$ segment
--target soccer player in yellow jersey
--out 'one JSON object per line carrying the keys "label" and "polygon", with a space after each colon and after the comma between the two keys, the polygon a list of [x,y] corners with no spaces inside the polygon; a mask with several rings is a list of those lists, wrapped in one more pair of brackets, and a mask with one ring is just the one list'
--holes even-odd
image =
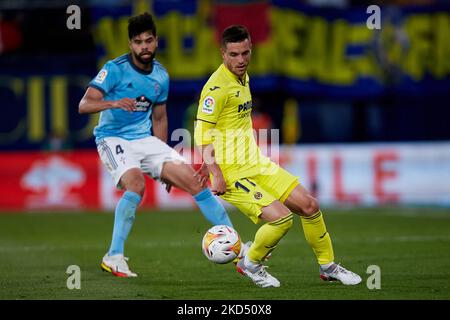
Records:
{"label": "soccer player in yellow jersey", "polygon": [[318,203],[299,182],[297,178],[261,154],[253,135],[251,116],[252,102],[247,69],[251,56],[251,38],[245,26],[233,25],[223,31],[221,42],[221,50],[223,63],[211,76],[203,88],[199,103],[194,137],[197,145],[202,151],[204,163],[198,173],[198,178],[204,183],[211,176],[213,193],[220,196],[226,201],[232,204],[246,215],[255,223],[264,222],[257,232],[253,242],[243,257],[237,263],[237,270],[261,287],[280,287],[280,282],[266,271],[262,263],[275,248],[282,237],[289,231],[293,224],[293,213],[300,215],[305,237],[312,248],[320,266],[320,278],[330,281],[338,280],[347,285],[355,285],[361,282],[361,277],[335,263],[331,239],[325,225],[323,216]]}

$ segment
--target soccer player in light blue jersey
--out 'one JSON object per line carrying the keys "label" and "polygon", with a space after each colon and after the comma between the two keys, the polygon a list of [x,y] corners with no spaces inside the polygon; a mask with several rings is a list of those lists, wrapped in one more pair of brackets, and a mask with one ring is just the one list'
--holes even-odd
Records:
{"label": "soccer player in light blue jersey", "polygon": [[155,53],[158,46],[156,27],[151,15],[146,13],[131,18],[128,23],[129,45],[131,52],[106,63],[94,79],[90,82],[85,94],[79,104],[79,114],[100,112],[99,124],[94,129],[95,140],[101,160],[112,176],[116,185],[126,191],[116,206],[112,240],[110,248],[103,258],[101,264],[102,269],[120,277],[137,277],[136,273],[130,270],[124,256],[124,245],[135,219],[135,212],[145,192],[144,173],[167,184],[168,192],[172,184],[192,195],[205,218],[214,225],[221,224],[233,226],[224,207],[213,195],[209,189],[202,186],[194,170],[181,155],[167,145],[168,128],[166,106],[169,88],[169,77],[167,71],[155,58]]}

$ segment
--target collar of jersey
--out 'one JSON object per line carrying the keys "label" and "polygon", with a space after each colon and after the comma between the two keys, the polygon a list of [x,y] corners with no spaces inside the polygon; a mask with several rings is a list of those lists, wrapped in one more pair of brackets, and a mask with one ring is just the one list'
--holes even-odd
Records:
{"label": "collar of jersey", "polygon": [[247,72],[245,75],[245,80],[243,83],[240,78],[233,73],[223,64],[221,66],[225,71],[226,74],[234,80],[238,82],[241,85],[245,86],[247,82]]}
{"label": "collar of jersey", "polygon": [[131,53],[130,53],[126,55],[130,64],[133,68],[133,69],[142,74],[148,75],[148,74],[152,73],[153,69],[153,60],[151,64],[151,69],[149,71],[143,70],[138,67],[134,64],[132,59],[131,57]]}

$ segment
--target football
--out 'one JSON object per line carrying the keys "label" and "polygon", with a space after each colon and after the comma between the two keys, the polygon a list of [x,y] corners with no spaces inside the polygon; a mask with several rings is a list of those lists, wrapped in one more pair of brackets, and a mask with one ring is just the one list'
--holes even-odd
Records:
{"label": "football", "polygon": [[231,227],[224,225],[216,225],[209,229],[205,234],[202,240],[202,249],[205,256],[211,261],[215,263],[221,264],[225,264],[230,262],[234,260],[239,255],[241,248],[241,240],[239,235],[236,230]]}

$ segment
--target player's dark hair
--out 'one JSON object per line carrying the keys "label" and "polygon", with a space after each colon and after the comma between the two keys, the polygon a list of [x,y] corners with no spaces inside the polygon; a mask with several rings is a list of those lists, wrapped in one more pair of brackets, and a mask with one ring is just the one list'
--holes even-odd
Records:
{"label": "player's dark hair", "polygon": [[247,39],[251,40],[250,35],[246,27],[241,25],[233,25],[228,27],[223,31],[221,39],[221,45],[224,49],[226,47],[227,43],[234,43],[243,41]]}
{"label": "player's dark hair", "polygon": [[154,22],[153,18],[149,13],[145,12],[146,13],[132,17],[128,20],[128,35],[130,40],[135,36],[148,31],[154,36],[156,36],[156,26]]}

